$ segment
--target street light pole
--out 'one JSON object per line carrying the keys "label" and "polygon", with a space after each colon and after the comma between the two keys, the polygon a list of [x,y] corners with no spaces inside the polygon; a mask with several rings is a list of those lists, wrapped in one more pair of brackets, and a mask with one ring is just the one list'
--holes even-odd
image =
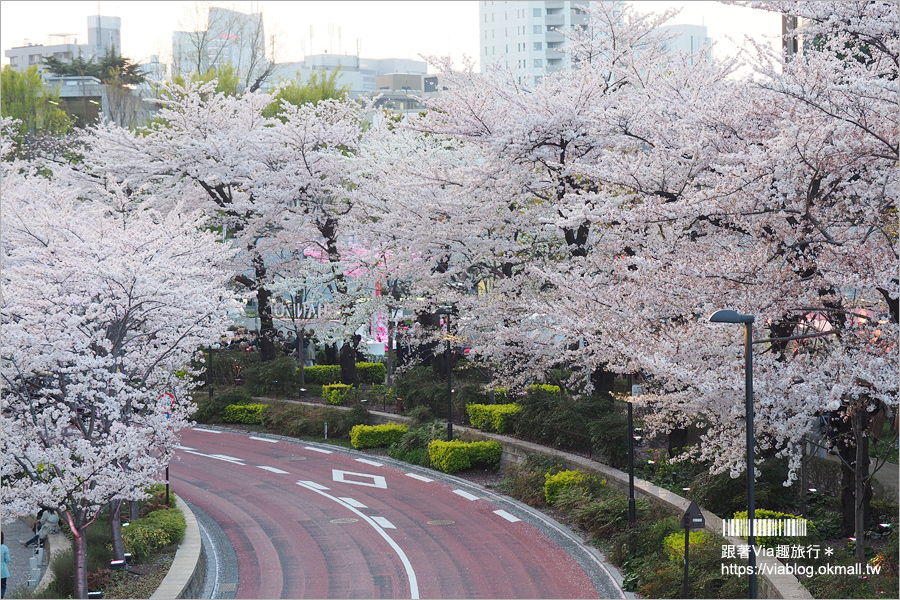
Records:
{"label": "street light pole", "polygon": [[629,373],[627,376],[627,382],[629,390],[629,398],[627,404],[628,436],[628,466],[629,486],[628,509],[628,517],[629,527],[634,526],[636,519],[636,510],[634,488],[634,434],[632,397],[634,388],[633,385],[633,375]]}
{"label": "street light pole", "polygon": [[752,352],[752,325],[755,320],[754,315],[744,315],[732,310],[719,310],[709,318],[709,322],[732,323],[740,323],[745,325],[745,383],[747,474],[748,502],[748,542],[750,547],[749,560],[749,598],[753,599],[757,598],[756,556],[754,551],[755,541],[754,523],[755,519],[755,490],[754,437],[753,381]]}
{"label": "street light pole", "polygon": [[447,398],[448,414],[447,437],[447,442],[452,441],[453,420],[452,409],[452,383],[451,379],[452,375],[451,349],[450,334],[450,311],[448,310],[446,315],[447,323],[446,357],[447,369]]}

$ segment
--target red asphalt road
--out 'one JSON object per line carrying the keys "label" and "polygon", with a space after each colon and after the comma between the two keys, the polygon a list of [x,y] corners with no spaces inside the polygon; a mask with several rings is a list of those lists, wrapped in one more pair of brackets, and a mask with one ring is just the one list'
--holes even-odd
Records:
{"label": "red asphalt road", "polygon": [[327,454],[306,448],[303,443],[273,442],[250,439],[249,434],[184,430],[180,448],[169,468],[174,491],[209,514],[225,530],[237,554],[239,571],[238,598],[598,598],[598,592],[585,572],[566,552],[526,521],[512,522],[492,511],[500,509],[485,498],[472,500],[453,492],[458,488],[435,480],[428,482],[409,477],[404,470],[389,465],[373,466],[339,450]]}

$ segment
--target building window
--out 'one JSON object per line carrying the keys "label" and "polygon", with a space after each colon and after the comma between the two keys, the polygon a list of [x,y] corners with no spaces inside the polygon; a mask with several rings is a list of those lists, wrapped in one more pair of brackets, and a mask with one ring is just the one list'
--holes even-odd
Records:
{"label": "building window", "polygon": [[487,12],[484,16],[484,22],[487,23],[488,21],[488,16]]}
{"label": "building window", "polygon": [[536,17],[541,17],[541,9],[539,8],[534,8],[533,11],[533,16]]}
{"label": "building window", "polygon": [[18,61],[18,57],[14,56],[11,56],[10,59],[10,65],[13,67],[17,66]]}
{"label": "building window", "polygon": [[534,59],[534,67],[537,68],[542,68],[543,66],[543,59]]}
{"label": "building window", "polygon": [[541,51],[543,48],[542,42],[534,42],[533,47],[534,50],[537,51]]}
{"label": "building window", "polygon": [[542,26],[538,25],[534,25],[533,28],[533,32],[534,34],[538,34],[542,33]]}

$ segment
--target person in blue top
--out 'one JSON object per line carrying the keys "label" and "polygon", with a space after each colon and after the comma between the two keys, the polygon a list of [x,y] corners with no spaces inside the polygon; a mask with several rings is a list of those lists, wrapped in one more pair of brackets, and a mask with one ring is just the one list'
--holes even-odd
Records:
{"label": "person in blue top", "polygon": [[5,535],[0,531],[0,598],[4,598],[5,596],[9,574],[9,564],[11,559],[9,550],[5,543]]}

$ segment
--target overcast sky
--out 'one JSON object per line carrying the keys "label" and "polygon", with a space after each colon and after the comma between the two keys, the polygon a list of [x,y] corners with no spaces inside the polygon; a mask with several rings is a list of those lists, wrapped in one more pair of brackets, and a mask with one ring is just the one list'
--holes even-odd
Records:
{"label": "overcast sky", "polygon": [[[375,1],[333,1],[215,2],[211,4],[246,12],[263,11],[267,36],[276,36],[277,62],[300,61],[306,54],[331,53],[357,54],[370,58],[417,58],[421,55],[451,56],[457,66],[461,66],[464,55],[479,61],[478,5],[476,1],[429,1],[407,2]],[[196,19],[191,15],[204,3],[177,1],[67,1],[3,0],[0,4],[0,46],[5,50],[17,45],[53,43],[49,34],[74,34],[80,43],[87,43],[87,15],[119,16],[122,20],[122,54],[135,61],[146,61],[155,53],[166,63],[171,53],[172,31],[190,29]],[[759,40],[780,34],[780,18],[770,13],[704,1],[644,1],[631,3],[641,12],[661,11],[674,6],[683,6],[683,12],[670,23],[706,24],[710,36],[717,44],[716,55],[733,54],[738,47],[725,39],[728,35],[740,41],[745,34]],[[5,54],[1,64],[9,64]]]}

